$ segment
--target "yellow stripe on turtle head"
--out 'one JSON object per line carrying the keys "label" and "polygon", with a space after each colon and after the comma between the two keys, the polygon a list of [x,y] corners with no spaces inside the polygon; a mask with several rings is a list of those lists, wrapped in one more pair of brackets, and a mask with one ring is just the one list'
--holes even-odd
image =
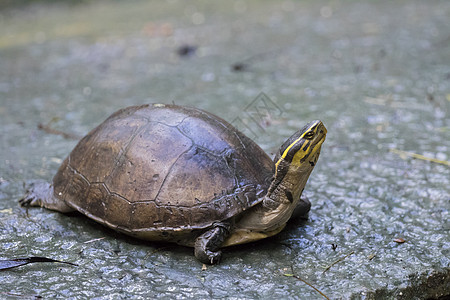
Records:
{"label": "yellow stripe on turtle head", "polygon": [[[304,130],[300,136],[296,139],[286,148],[281,156],[275,165],[277,170],[279,165],[282,160],[286,159],[287,156],[292,147],[296,146],[300,146],[298,151],[295,154],[291,162],[297,165],[301,165],[301,159],[308,154],[317,150],[316,148],[320,147],[321,143],[315,143],[313,149],[311,149],[311,138],[307,137],[311,135],[313,138],[317,133],[317,131],[321,126],[318,125],[322,122],[320,121],[313,121],[308,128]],[[301,143],[301,145],[298,144]]]}

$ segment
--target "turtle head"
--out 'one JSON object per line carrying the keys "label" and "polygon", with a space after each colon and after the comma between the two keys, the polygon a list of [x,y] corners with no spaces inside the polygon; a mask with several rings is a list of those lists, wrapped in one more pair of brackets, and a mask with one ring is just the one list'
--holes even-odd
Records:
{"label": "turtle head", "polygon": [[293,134],[280,148],[274,160],[276,169],[275,172],[283,176],[287,168],[306,170],[312,170],[314,167],[320,153],[321,146],[325,139],[327,131],[325,127],[321,121],[317,120],[309,123],[300,130]]}
{"label": "turtle head", "polygon": [[[300,198],[310,174],[317,162],[321,148],[326,136],[327,130],[321,121],[313,121],[292,135],[280,148],[274,159],[274,175],[271,183],[262,201],[262,205],[257,206],[240,220],[237,226],[243,230],[248,229],[247,235],[245,236],[247,240],[258,231],[255,240],[274,235],[281,231],[294,212],[297,216],[301,216],[305,214],[309,211],[309,201],[304,201]],[[232,244],[241,243],[234,240]],[[233,236],[236,240],[239,236]]]}
{"label": "turtle head", "polygon": [[[327,131],[324,125],[321,121],[317,120],[309,123],[300,130],[293,134],[280,148],[274,159],[275,170],[274,171],[274,178],[270,187],[265,201],[268,206],[275,207],[282,203],[292,202],[296,206],[309,176],[317,162],[320,152],[322,144],[325,139]],[[267,203],[272,201],[272,204]]]}

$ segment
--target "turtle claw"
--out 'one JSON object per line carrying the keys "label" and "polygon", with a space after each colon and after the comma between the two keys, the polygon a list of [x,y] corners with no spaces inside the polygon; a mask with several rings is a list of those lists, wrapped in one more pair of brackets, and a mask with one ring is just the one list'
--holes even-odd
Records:
{"label": "turtle claw", "polygon": [[32,199],[27,197],[27,195],[26,195],[22,198],[18,200],[20,201],[18,201],[20,206],[23,207],[27,207],[31,206],[30,203],[34,200]]}
{"label": "turtle claw", "polygon": [[220,261],[222,255],[222,251],[218,251],[216,252],[212,252],[208,253],[208,255],[210,259],[210,263],[211,265],[216,264],[218,264]]}
{"label": "turtle claw", "polygon": [[29,185],[27,189],[25,194],[19,201],[20,206],[24,207],[39,206],[43,207],[43,200],[47,197],[48,197],[50,186],[51,185],[45,182],[36,182],[38,183],[33,183]]}
{"label": "turtle claw", "polygon": [[28,191],[27,192],[23,198],[22,198],[18,201],[20,206],[23,207],[40,206],[39,204],[39,200],[41,200],[36,197],[36,195]]}

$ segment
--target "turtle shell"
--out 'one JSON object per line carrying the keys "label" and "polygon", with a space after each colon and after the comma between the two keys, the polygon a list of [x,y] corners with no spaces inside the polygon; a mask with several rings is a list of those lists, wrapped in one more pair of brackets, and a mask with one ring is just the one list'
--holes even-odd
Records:
{"label": "turtle shell", "polygon": [[62,164],[53,180],[55,197],[89,217],[112,228],[137,237],[149,240],[166,240],[190,245],[192,241],[180,241],[184,234],[210,227],[214,223],[235,217],[261,201],[267,190],[272,174],[272,161],[260,147],[224,120],[214,115],[198,109],[173,105],[151,104],[126,108],[116,112],[82,139]]}

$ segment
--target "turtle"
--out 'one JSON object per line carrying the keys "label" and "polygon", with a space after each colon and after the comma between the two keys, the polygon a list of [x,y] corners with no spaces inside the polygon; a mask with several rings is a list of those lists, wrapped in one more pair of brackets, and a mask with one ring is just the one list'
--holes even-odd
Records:
{"label": "turtle", "polygon": [[197,108],[164,104],[148,104],[124,108],[114,113],[80,140],[73,150],[62,163],[51,183],[36,183],[28,188],[23,198],[19,200],[21,206],[38,206],[63,213],[77,211],[98,222],[117,231],[143,240],[171,242],[194,248],[195,257],[202,263],[213,264],[220,262],[222,247],[247,243],[272,236],[280,232],[292,217],[307,216],[311,205],[309,201],[302,193],[310,174],[317,162],[327,131],[323,123],[317,120],[309,123],[286,140],[272,160],[256,143],[220,117]]}

